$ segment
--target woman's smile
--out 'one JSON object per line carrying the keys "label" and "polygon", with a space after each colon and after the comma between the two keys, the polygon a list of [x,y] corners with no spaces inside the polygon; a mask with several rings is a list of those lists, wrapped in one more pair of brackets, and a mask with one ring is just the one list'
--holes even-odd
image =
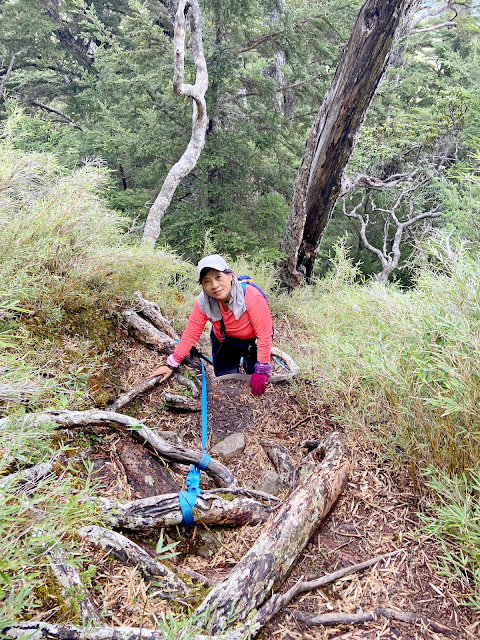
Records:
{"label": "woman's smile", "polygon": [[225,273],[211,268],[202,279],[202,285],[206,294],[213,298],[217,299],[222,302],[227,302],[230,298],[232,287],[232,273]]}

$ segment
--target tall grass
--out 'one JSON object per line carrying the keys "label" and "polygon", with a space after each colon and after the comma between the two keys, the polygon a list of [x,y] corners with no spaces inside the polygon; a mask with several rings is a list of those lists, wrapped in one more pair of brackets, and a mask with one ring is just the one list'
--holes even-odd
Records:
{"label": "tall grass", "polygon": [[0,170],[0,300],[0,384],[11,384],[20,381],[31,383],[41,391],[35,396],[42,406],[54,405],[85,406],[89,401],[86,389],[89,377],[98,373],[109,359],[108,344],[113,342],[120,308],[134,298],[134,291],[139,290],[152,299],[161,301],[165,314],[183,316],[190,303],[188,284],[193,268],[166,250],[148,250],[130,240],[126,220],[108,208],[102,195],[108,187],[108,171],[99,163],[86,163],[73,172],[64,170],[54,157],[44,154],[22,152],[15,149],[11,123],[7,120],[0,135],[0,152],[2,159]]}
{"label": "tall grass", "polygon": [[[446,524],[445,511],[439,510],[434,518],[439,536],[447,547],[458,540],[453,533],[454,528],[466,530],[477,539],[480,535],[479,511],[464,508],[468,500],[478,503],[478,473],[472,472],[480,461],[480,263],[471,257],[461,244],[454,244],[448,236],[438,235],[426,248],[428,258],[419,269],[415,288],[407,291],[371,283],[358,283],[358,273],[340,244],[328,277],[278,300],[298,332],[297,356],[311,382],[335,409],[339,420],[360,432],[363,437],[379,439],[399,464],[409,463],[418,478],[436,469],[443,472],[444,483],[437,479],[435,491],[440,504],[449,504],[453,494],[447,479],[465,478],[470,491],[455,493],[459,511]],[[480,608],[480,556],[471,554],[465,544],[463,575],[475,575],[472,602]],[[450,567],[451,575],[459,576],[458,564],[445,557],[445,565]]]}

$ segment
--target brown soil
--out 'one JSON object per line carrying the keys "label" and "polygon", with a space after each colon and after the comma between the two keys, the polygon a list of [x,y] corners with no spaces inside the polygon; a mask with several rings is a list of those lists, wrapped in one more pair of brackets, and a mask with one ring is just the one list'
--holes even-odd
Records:
{"label": "brown soil", "polygon": [[[465,594],[435,571],[437,549],[432,541],[420,532],[418,512],[421,508],[408,471],[352,433],[345,433],[351,451],[352,469],[349,483],[337,503],[309,542],[282,591],[302,576],[313,578],[397,549],[406,550],[386,562],[299,597],[289,607],[314,613],[341,612],[356,613],[384,607],[420,614],[452,629],[452,637],[462,639],[478,638],[480,629],[471,610],[461,604]],[[264,438],[275,439],[287,446],[297,464],[305,453],[300,443],[308,439],[321,439],[334,430],[342,429],[329,416],[328,399],[318,397],[314,387],[305,382],[281,386],[269,386],[263,397],[253,398],[246,383],[226,382],[218,385],[209,384],[209,447],[229,433],[243,431],[246,437],[246,447],[242,456],[227,463],[241,486],[251,487],[271,465],[258,440]],[[156,458],[117,434],[105,433],[95,462],[105,495],[129,499],[181,488],[187,468],[175,464],[167,469]],[[169,608],[169,603],[156,597],[154,587],[145,583],[136,569],[121,567],[111,559],[92,552],[98,566],[95,599],[99,605],[107,608],[113,624],[153,628]],[[175,564],[199,572],[215,581],[221,581],[253,543],[264,526],[235,529],[213,529],[205,536],[205,529],[195,526],[187,530],[181,527],[166,533],[166,541],[180,540]],[[266,627],[261,636],[264,640],[341,637],[347,640],[446,638],[424,626],[385,620],[353,626],[308,629],[297,624],[291,615],[283,611]],[[157,388],[123,411],[142,419],[152,428],[175,431],[187,446],[201,449],[200,415],[166,411],[161,400],[162,388]],[[163,358],[131,342],[124,355],[125,390],[144,379]],[[176,393],[186,392],[169,380],[165,386]],[[159,533],[140,542],[155,546]],[[202,488],[212,486],[202,473]]]}

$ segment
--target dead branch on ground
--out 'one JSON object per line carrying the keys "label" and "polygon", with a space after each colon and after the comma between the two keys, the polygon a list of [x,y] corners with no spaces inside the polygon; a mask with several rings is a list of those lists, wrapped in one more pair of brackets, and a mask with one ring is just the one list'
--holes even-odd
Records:
{"label": "dead branch on ground", "polygon": [[287,610],[297,621],[310,627],[315,626],[333,626],[343,624],[360,624],[364,622],[375,621],[379,618],[382,617],[392,620],[414,624],[424,624],[429,626],[434,632],[449,635],[453,635],[457,632],[449,628],[422,615],[415,613],[399,611],[391,608],[377,608],[368,612],[354,614],[341,612],[315,615],[294,610]]}
{"label": "dead branch on ground", "polygon": [[329,435],[323,443],[326,454],[316,471],[301,484],[267,524],[262,535],[231,572],[228,578],[213,589],[197,610],[197,614],[207,616],[209,632],[225,631],[232,623],[232,610],[235,614],[235,622],[241,622],[246,619],[252,610],[259,607],[273,587],[282,583],[295,561],[322,520],[338,498],[348,478],[349,464],[346,447],[340,434],[334,433]]}
{"label": "dead branch on ground", "polygon": [[121,534],[99,526],[92,525],[84,527],[78,532],[81,537],[111,553],[123,564],[127,564],[138,567],[144,577],[148,580],[161,578],[159,585],[162,590],[161,596],[167,598],[184,598],[190,596],[190,590],[187,586],[173,571],[151,556],[138,545]]}
{"label": "dead branch on ground", "polygon": [[[183,515],[180,506],[179,495],[177,493],[151,497],[127,502],[118,502],[105,498],[96,498],[101,504],[110,525],[117,528],[135,530],[149,530],[153,528],[174,526],[182,523]],[[266,521],[271,511],[269,507],[249,498],[225,499],[215,491],[211,493],[207,490],[198,495],[193,512],[195,524],[234,526],[255,525]],[[224,489],[224,495],[228,495],[228,489]]]}

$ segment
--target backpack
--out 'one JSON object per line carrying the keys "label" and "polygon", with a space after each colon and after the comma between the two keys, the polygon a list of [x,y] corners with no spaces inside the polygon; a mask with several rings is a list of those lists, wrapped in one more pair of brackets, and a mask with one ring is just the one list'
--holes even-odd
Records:
{"label": "backpack", "polygon": [[240,275],[242,276],[237,276],[237,279],[240,283],[244,290],[245,290],[247,284],[248,284],[256,288],[263,296],[267,302],[267,304],[269,304],[268,299],[266,295],[261,289],[258,285],[253,282],[252,281],[250,276],[246,275]]}

